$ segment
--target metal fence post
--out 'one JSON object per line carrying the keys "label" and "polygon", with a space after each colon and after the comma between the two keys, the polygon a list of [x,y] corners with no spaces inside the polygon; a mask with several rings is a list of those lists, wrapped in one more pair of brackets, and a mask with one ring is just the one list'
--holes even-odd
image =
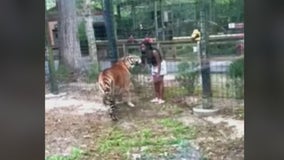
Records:
{"label": "metal fence post", "polygon": [[208,35],[206,31],[207,31],[207,19],[208,21],[205,11],[205,3],[207,3],[203,0],[201,2],[200,19],[200,20],[201,40],[200,41],[199,54],[201,63],[201,67],[202,87],[202,106],[204,109],[208,109],[213,107],[212,104],[212,95],[211,86],[210,67],[210,62],[208,58],[207,57],[207,49]]}
{"label": "metal fence post", "polygon": [[112,0],[104,0],[104,16],[106,28],[108,42],[109,49],[108,47],[108,52],[111,58],[111,62],[114,63],[116,62],[118,58],[117,51],[116,39],[115,32],[113,10]]}

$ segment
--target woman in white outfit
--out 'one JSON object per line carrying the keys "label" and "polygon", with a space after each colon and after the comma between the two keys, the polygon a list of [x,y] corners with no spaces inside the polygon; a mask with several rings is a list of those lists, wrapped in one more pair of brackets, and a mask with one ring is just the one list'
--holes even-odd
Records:
{"label": "woman in white outfit", "polygon": [[155,94],[155,98],[151,100],[151,102],[161,104],[165,102],[164,99],[164,76],[166,75],[167,71],[165,59],[164,61],[160,52],[157,48],[152,47],[152,41],[149,39],[145,39],[142,43],[147,47],[145,47],[147,54],[147,56],[150,61],[151,67],[151,74],[153,79]]}

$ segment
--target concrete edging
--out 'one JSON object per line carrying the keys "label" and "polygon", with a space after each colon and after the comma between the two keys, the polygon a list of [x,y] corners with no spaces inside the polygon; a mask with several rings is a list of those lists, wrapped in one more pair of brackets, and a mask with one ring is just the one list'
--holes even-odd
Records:
{"label": "concrete edging", "polygon": [[214,108],[210,109],[204,109],[203,110],[202,105],[200,105],[198,106],[193,108],[193,113],[194,115],[202,117],[207,116],[212,116],[217,114],[219,110],[219,109]]}

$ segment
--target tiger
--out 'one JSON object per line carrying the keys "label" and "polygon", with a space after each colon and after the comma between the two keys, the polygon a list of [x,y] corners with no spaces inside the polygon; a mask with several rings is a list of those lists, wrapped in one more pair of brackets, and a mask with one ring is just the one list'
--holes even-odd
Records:
{"label": "tiger", "polygon": [[132,83],[131,82],[130,75],[131,77],[130,69],[137,65],[141,64],[142,60],[139,56],[132,55],[128,55],[121,58],[115,63],[110,67],[105,69],[101,72],[99,73],[98,80],[99,88],[101,92],[103,95],[103,104],[108,107],[109,111],[109,115],[110,117],[113,121],[117,121],[118,119],[116,113],[117,108],[116,103],[116,93],[118,92],[125,91],[127,94],[127,105],[131,107],[135,107],[135,106],[131,101],[130,87]]}

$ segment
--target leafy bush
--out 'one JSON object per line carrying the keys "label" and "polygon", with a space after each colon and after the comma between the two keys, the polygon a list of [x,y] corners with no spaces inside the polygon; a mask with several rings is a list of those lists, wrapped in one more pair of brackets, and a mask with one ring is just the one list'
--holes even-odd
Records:
{"label": "leafy bush", "polygon": [[[150,68],[145,68],[139,65],[137,65],[130,70],[130,71],[132,75],[131,76],[131,80],[133,85],[135,89],[135,92],[140,94],[141,93],[148,93],[149,87],[145,87],[145,82],[148,83],[148,80],[144,78],[148,76],[146,75],[150,75]],[[148,97],[148,94],[147,95]]]}
{"label": "leafy bush", "polygon": [[150,74],[150,67],[148,67],[144,68],[144,67],[140,65],[136,65],[131,69],[131,73],[134,74]]}
{"label": "leafy bush", "polygon": [[182,87],[174,86],[170,86],[172,87],[165,87],[164,96],[166,100],[174,99],[179,97],[183,97],[188,95],[188,90],[186,88]]}
{"label": "leafy bush", "polygon": [[199,73],[199,71],[198,70],[194,70],[195,67],[197,67],[197,64],[193,64],[192,62],[191,66],[188,62],[182,62],[182,63],[178,65],[178,74],[176,78],[176,80],[178,80],[181,86],[185,87],[190,95],[194,93],[195,86],[198,79]]}
{"label": "leafy bush", "polygon": [[235,90],[236,98],[243,98],[244,96],[244,58],[242,58],[235,61],[230,65],[229,70],[229,76],[232,80],[232,85],[234,86]]}
{"label": "leafy bush", "polygon": [[86,41],[87,39],[87,37],[85,27],[85,22],[83,21],[81,21],[78,26],[78,37],[80,41]]}
{"label": "leafy bush", "polygon": [[60,82],[67,82],[69,78],[70,74],[70,72],[67,67],[61,64],[58,66],[58,68],[55,74],[56,74],[56,79]]}
{"label": "leafy bush", "polygon": [[242,59],[239,59],[235,61],[230,65],[229,70],[229,74],[230,78],[234,78],[232,79],[238,78],[243,79],[244,77],[244,58],[240,58]]}
{"label": "leafy bush", "polygon": [[208,45],[207,49],[210,56],[222,56],[226,55],[226,56],[230,55],[234,55],[236,53],[235,44],[236,43],[228,43],[226,44],[212,44]]}
{"label": "leafy bush", "polygon": [[98,63],[92,63],[90,67],[90,70],[89,70],[87,75],[88,79],[87,77],[89,83],[94,82],[96,82],[98,78],[99,72],[100,74],[100,69]]}

